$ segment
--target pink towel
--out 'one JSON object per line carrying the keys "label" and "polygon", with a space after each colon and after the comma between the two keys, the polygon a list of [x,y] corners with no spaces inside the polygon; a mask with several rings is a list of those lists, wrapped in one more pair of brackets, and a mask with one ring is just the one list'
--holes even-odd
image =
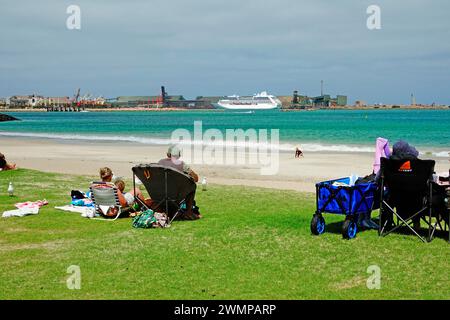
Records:
{"label": "pink towel", "polygon": [[40,201],[32,202],[28,201],[28,202],[21,203],[17,203],[15,204],[16,208],[21,209],[38,209],[44,205],[46,205],[49,203],[45,200],[38,200]]}
{"label": "pink towel", "polygon": [[16,203],[15,205],[17,209],[3,212],[2,217],[6,218],[9,217],[21,217],[32,214],[38,214],[40,209],[43,205],[47,205],[49,203],[45,200],[38,200],[40,201],[31,202],[29,201],[21,203]]}
{"label": "pink towel", "polygon": [[376,175],[378,173],[380,169],[381,157],[389,158],[391,154],[389,147],[389,143],[387,139],[379,137],[376,141],[375,157],[373,167],[373,171]]}

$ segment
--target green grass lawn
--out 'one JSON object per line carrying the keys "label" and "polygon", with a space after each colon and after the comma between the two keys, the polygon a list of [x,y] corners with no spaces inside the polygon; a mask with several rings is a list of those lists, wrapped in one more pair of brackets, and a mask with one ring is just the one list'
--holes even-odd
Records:
{"label": "green grass lawn", "polygon": [[[93,177],[70,176],[20,169],[0,173],[0,213],[14,208],[14,203],[29,200],[47,199],[49,204],[41,209],[38,215],[19,218],[0,218],[0,299],[450,299],[450,279],[448,268],[450,257],[449,244],[441,237],[426,245],[413,236],[396,234],[380,239],[376,231],[362,232],[352,241],[343,240],[340,231],[343,216],[325,215],[329,231],[320,237],[310,235],[310,221],[315,208],[315,194],[231,186],[210,186],[208,191],[198,191],[197,202],[204,216],[203,220],[174,222],[170,229],[134,229],[126,218],[113,222],[98,221],[81,218],[79,214],[55,210],[54,206],[67,204],[70,200],[70,189],[86,190]],[[80,290],[69,290],[66,285],[67,268],[72,265],[80,266],[82,278]],[[367,269],[371,264],[381,267],[381,290],[369,290],[365,284],[369,276]],[[14,181],[16,197],[9,197],[6,192],[9,181]]]}

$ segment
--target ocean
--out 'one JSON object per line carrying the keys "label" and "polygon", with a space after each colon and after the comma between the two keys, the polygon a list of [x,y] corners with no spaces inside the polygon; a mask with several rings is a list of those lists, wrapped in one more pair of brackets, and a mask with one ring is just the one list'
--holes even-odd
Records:
{"label": "ocean", "polygon": [[115,141],[148,144],[169,144],[172,131],[182,128],[194,132],[194,121],[202,121],[203,130],[214,128],[224,133],[226,129],[279,129],[280,150],[291,151],[298,145],[306,152],[372,152],[377,137],[388,138],[391,144],[402,139],[417,147],[423,153],[431,153],[439,157],[448,157],[450,150],[450,110],[376,110],[326,110],[291,112],[282,112],[278,110],[249,112],[243,111],[208,111],[132,112],[42,113],[31,112],[7,113],[22,120],[17,122],[0,122],[0,136],[40,138],[89,141]]}

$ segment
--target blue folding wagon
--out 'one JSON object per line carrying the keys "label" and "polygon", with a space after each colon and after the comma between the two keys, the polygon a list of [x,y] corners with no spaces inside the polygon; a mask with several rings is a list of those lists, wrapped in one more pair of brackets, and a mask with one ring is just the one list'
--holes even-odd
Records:
{"label": "blue folding wagon", "polygon": [[315,235],[319,235],[325,232],[326,225],[322,213],[342,214],[346,216],[342,229],[343,238],[348,239],[355,238],[358,231],[358,219],[361,214],[367,214],[371,212],[374,206],[374,202],[377,189],[377,184],[373,182],[358,183],[349,187],[350,177],[321,182],[316,184],[316,210],[311,222],[311,232]]}

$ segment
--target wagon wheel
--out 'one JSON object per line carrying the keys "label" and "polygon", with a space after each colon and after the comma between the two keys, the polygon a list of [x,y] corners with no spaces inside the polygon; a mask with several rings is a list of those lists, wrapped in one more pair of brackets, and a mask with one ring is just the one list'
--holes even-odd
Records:
{"label": "wagon wheel", "polygon": [[320,235],[324,233],[326,224],[325,225],[325,220],[321,214],[314,214],[312,219],[311,222],[311,233],[314,235]]}
{"label": "wagon wheel", "polygon": [[344,222],[342,229],[342,235],[344,239],[351,239],[355,238],[358,230],[357,225],[353,218],[347,218]]}

